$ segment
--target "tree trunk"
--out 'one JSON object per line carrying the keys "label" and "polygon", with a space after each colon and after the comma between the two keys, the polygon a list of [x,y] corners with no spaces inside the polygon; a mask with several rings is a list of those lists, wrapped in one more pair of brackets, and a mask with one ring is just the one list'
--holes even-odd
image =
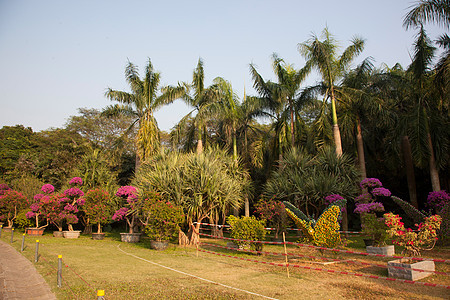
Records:
{"label": "tree trunk", "polygon": [[202,137],[201,128],[198,128],[198,133],[197,150],[197,154],[202,154],[203,150],[203,146]]}
{"label": "tree trunk", "polygon": [[365,163],[364,144],[362,135],[361,124],[359,116],[357,116],[357,134],[356,139],[357,143],[358,163],[359,169],[361,173],[361,180],[367,178],[366,168]]}
{"label": "tree trunk", "polygon": [[249,200],[247,196],[244,201],[245,209],[245,217],[249,217],[250,215]]}
{"label": "tree trunk", "polygon": [[436,160],[435,156],[432,142],[430,133],[428,133],[428,142],[430,151],[430,155],[429,166],[431,179],[432,187],[433,191],[440,191],[440,185],[439,174],[436,165]]}
{"label": "tree trunk", "polygon": [[291,144],[293,148],[295,145],[295,128],[294,111],[292,101],[291,99],[289,102],[290,109],[291,125]]}
{"label": "tree trunk", "polygon": [[196,223],[195,227],[192,223],[190,226],[189,235],[188,233],[189,240],[189,244],[192,245],[197,245],[200,241],[199,232],[200,224],[202,220],[200,220]]}
{"label": "tree trunk", "polygon": [[341,139],[337,116],[336,107],[336,100],[334,94],[334,90],[332,87],[331,92],[331,97],[332,113],[333,127],[332,125],[333,136],[336,148],[336,154],[339,158],[343,153],[342,148],[342,144]]}
{"label": "tree trunk", "polygon": [[405,165],[406,173],[408,188],[410,199],[411,204],[417,209],[418,209],[418,205],[415,176],[414,169],[414,168],[411,150],[411,147],[408,136],[403,136],[402,139],[402,147],[403,157]]}

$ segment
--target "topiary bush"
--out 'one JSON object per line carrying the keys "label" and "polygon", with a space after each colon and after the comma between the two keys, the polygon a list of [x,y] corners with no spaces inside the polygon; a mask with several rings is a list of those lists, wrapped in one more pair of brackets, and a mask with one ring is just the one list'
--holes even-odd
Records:
{"label": "topiary bush", "polygon": [[267,233],[265,229],[266,221],[264,220],[257,220],[254,216],[248,217],[243,216],[239,218],[231,215],[227,218],[227,222],[230,226],[230,234],[232,238],[243,240],[247,241],[234,241],[234,242],[241,247],[249,247],[251,250],[262,251],[263,247],[263,243],[253,243],[248,241],[263,241]]}

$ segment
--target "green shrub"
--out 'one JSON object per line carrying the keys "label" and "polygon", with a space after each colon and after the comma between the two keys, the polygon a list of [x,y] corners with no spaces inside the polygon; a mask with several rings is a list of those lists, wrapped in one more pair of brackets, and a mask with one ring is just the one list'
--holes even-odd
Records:
{"label": "green shrub", "polygon": [[[230,226],[231,232],[231,237],[236,239],[254,241],[260,241],[264,240],[266,234],[265,225],[265,220],[257,220],[254,216],[248,217],[240,217],[230,216],[227,218],[227,222]],[[254,243],[243,241],[235,241],[236,244],[243,247],[250,247],[251,250],[261,251],[263,247],[263,243]]]}
{"label": "green shrub", "polygon": [[16,220],[15,218],[14,223],[18,229],[24,229],[28,227],[32,227],[33,226],[32,222],[33,221],[27,218],[26,219],[26,214],[29,210],[30,209],[26,209],[21,211],[17,214]]}

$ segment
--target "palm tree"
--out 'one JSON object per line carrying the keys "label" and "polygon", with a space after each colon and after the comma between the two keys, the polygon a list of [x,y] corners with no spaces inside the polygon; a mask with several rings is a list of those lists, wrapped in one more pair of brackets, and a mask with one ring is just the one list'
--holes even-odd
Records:
{"label": "palm tree", "polygon": [[450,0],[420,0],[414,5],[410,7],[411,9],[405,17],[404,20],[403,25],[407,30],[411,27],[419,27],[423,24],[427,22],[431,22],[444,27],[449,28],[450,24]]}
{"label": "palm tree", "polygon": [[[192,84],[182,83],[178,84],[176,87],[172,86],[165,87],[163,90],[165,95],[165,99],[169,101],[173,101],[177,99],[182,99],[185,103],[193,108],[193,110],[183,117],[181,121],[175,126],[175,135],[177,140],[180,140],[183,131],[185,131],[188,126],[188,131],[192,137],[196,129],[197,133],[197,153],[202,153],[204,145],[203,140],[205,139],[207,132],[206,128],[207,126],[208,115],[200,112],[205,109],[206,105],[214,101],[214,97],[209,88],[205,88],[204,83],[204,68],[202,59],[199,59],[196,68],[193,72]],[[192,138],[187,141],[192,142]],[[192,94],[189,92],[192,90]]]}
{"label": "palm tree", "polygon": [[140,161],[144,161],[154,154],[158,153],[160,147],[159,136],[159,131],[156,120],[153,115],[154,111],[166,104],[170,102],[165,98],[157,95],[160,81],[160,73],[154,71],[153,66],[149,58],[146,68],[144,78],[140,80],[137,66],[128,61],[125,71],[125,77],[131,89],[131,93],[127,92],[114,90],[109,87],[104,95],[111,100],[121,103],[106,107],[101,114],[108,116],[115,116],[119,115],[132,116],[134,119],[128,130],[131,130],[136,124],[138,127],[138,132],[136,140],[137,151],[136,160],[136,167],[139,165]]}
{"label": "palm tree", "polygon": [[346,48],[340,56],[337,55],[337,43],[329,32],[326,27],[322,33],[323,41],[320,41],[318,36],[314,35],[307,41],[298,45],[299,52],[304,56],[307,61],[307,65],[314,67],[319,71],[322,78],[322,84],[318,86],[323,92],[325,101],[331,101],[331,108],[333,124],[333,137],[336,148],[336,153],[338,156],[342,155],[342,145],[336,109],[336,103],[338,99],[337,91],[339,88],[339,81],[345,73],[353,59],[362,52],[364,45],[364,40],[356,37],[351,40],[351,45]]}

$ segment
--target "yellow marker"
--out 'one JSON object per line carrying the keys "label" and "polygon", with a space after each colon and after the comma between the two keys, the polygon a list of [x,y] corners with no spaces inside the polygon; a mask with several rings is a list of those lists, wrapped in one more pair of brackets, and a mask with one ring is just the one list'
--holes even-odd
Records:
{"label": "yellow marker", "polygon": [[58,258],[61,259],[62,257],[62,255],[58,255]]}
{"label": "yellow marker", "polygon": [[100,297],[104,296],[105,294],[104,290],[98,290],[97,292],[97,296]]}
{"label": "yellow marker", "polygon": [[39,243],[39,240],[36,240],[37,243]]}
{"label": "yellow marker", "polygon": [[27,234],[23,233],[23,237],[24,236]]}
{"label": "yellow marker", "polygon": [[14,228],[12,228],[12,231],[14,231]]}

